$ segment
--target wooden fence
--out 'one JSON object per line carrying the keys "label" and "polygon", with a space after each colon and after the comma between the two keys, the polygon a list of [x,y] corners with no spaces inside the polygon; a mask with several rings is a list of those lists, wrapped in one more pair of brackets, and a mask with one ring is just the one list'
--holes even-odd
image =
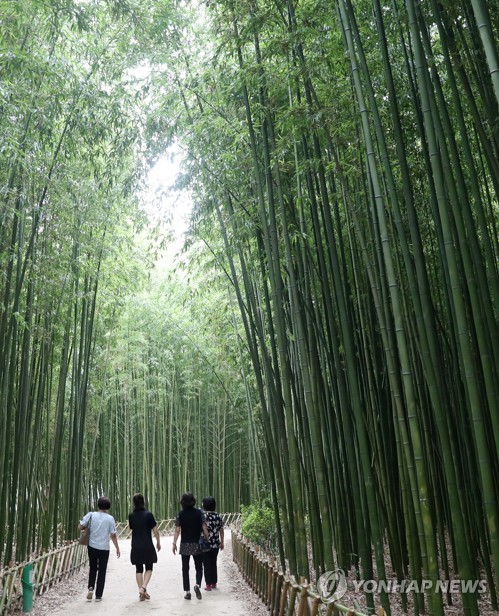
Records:
{"label": "wooden fence", "polygon": [[33,559],[27,563],[22,563],[6,569],[0,570],[0,612],[2,616],[22,607],[23,590],[22,585],[22,575],[24,567],[28,564],[33,564],[32,580],[35,595],[41,595],[52,586],[58,582],[68,578],[80,570],[87,562],[87,549],[76,541],[59,548],[51,550]]}
{"label": "wooden fence", "polygon": [[[248,584],[269,609],[271,616],[316,616],[321,615],[330,616],[344,614],[348,616],[367,616],[362,612],[345,606],[337,602],[331,602],[324,604],[314,586],[303,579],[298,583],[294,577],[285,575],[274,560],[267,556],[236,532],[232,536],[232,542],[233,558]],[[377,616],[385,616],[384,610],[380,608]]]}

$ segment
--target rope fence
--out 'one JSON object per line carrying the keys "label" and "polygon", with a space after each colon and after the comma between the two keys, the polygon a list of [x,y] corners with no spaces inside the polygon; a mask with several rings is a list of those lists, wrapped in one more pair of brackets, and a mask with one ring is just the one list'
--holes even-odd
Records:
{"label": "rope fence", "polygon": [[[348,616],[367,616],[362,612],[345,606],[337,602],[331,602],[324,605],[322,599],[315,589],[314,585],[310,584],[303,578],[298,583],[294,577],[285,575],[280,568],[277,562],[266,555],[236,532],[232,532],[232,541],[233,559],[239,568],[245,580],[268,608],[271,616],[316,616],[320,615],[333,616],[344,614]],[[385,616],[384,609],[380,608],[377,616]]]}

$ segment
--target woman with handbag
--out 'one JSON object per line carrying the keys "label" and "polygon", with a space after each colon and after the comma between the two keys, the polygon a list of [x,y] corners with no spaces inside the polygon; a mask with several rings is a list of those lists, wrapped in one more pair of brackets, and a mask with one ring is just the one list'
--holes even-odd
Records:
{"label": "woman with handbag", "polygon": [[172,551],[176,555],[178,538],[181,534],[181,540],[179,552],[182,559],[182,564],[183,586],[185,593],[184,598],[191,600],[189,573],[189,565],[190,557],[193,556],[196,574],[196,583],[194,586],[194,591],[198,600],[203,599],[200,590],[203,573],[203,555],[199,544],[201,532],[204,535],[205,539],[209,539],[208,530],[204,518],[203,512],[199,509],[195,508],[196,500],[192,493],[187,492],[182,495],[181,501],[182,509],[178,514],[176,518],[176,527],[174,535]]}
{"label": "woman with handbag", "polygon": [[101,495],[98,501],[98,512],[87,512],[80,522],[79,527],[80,531],[89,528],[88,551],[90,567],[89,574],[87,599],[92,600],[95,587],[95,600],[99,602],[102,598],[105,583],[107,566],[110,553],[109,544],[110,538],[116,548],[116,552],[118,559],[120,556],[120,550],[116,534],[116,524],[114,519],[108,512],[111,506],[110,498]]}
{"label": "woman with handbag", "polygon": [[[134,511],[129,514],[128,519],[128,525],[132,532],[130,562],[136,566],[136,580],[139,590],[139,597],[140,601],[151,598],[147,591],[147,586],[151,577],[153,568],[153,563],[157,563],[157,556],[156,551],[159,552],[161,548],[160,537],[156,521],[152,513],[145,508],[145,500],[143,494],[137,493],[133,496]],[[151,530],[155,537],[156,543],[156,550],[154,548],[152,540]]]}
{"label": "woman with handbag", "polygon": [[224,549],[224,525],[222,517],[216,510],[216,502],[213,496],[203,498],[202,504],[204,512],[206,524],[209,532],[209,537],[210,549],[203,554],[204,573],[206,586],[204,590],[209,591],[217,589],[217,559],[219,551]]}

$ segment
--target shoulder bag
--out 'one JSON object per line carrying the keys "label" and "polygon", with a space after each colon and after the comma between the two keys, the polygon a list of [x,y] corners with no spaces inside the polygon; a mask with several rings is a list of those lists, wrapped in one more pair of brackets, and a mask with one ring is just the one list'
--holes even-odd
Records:
{"label": "shoulder bag", "polygon": [[88,524],[83,530],[81,530],[79,541],[79,544],[84,546],[88,546],[89,542],[90,532],[90,528],[92,516],[90,516]]}
{"label": "shoulder bag", "polygon": [[210,551],[211,547],[210,543],[208,539],[206,539],[204,535],[202,535],[199,540],[199,547],[201,551],[202,552],[206,552]]}

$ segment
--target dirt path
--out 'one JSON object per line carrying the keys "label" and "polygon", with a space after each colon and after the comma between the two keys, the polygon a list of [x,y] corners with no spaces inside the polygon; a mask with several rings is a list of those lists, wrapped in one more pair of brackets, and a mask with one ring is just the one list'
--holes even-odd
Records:
{"label": "dirt path", "polygon": [[158,562],[155,566],[148,590],[151,597],[149,601],[140,602],[135,579],[135,567],[130,564],[130,540],[120,540],[121,559],[117,559],[112,545],[103,598],[101,602],[86,600],[88,568],[65,586],[61,584],[35,600],[33,616],[44,614],[89,615],[117,616],[155,613],[171,616],[183,616],[197,613],[209,616],[248,616],[259,616],[269,613],[244,582],[232,559],[230,532],[226,531],[226,549],[219,554],[218,563],[218,587],[216,591],[206,592],[202,584],[202,600],[197,600],[192,591],[194,580],[194,566],[191,558],[191,583],[192,601],[185,600],[182,585],[181,562],[180,556],[174,556],[171,551],[172,537],[162,537],[162,549],[158,555]]}

